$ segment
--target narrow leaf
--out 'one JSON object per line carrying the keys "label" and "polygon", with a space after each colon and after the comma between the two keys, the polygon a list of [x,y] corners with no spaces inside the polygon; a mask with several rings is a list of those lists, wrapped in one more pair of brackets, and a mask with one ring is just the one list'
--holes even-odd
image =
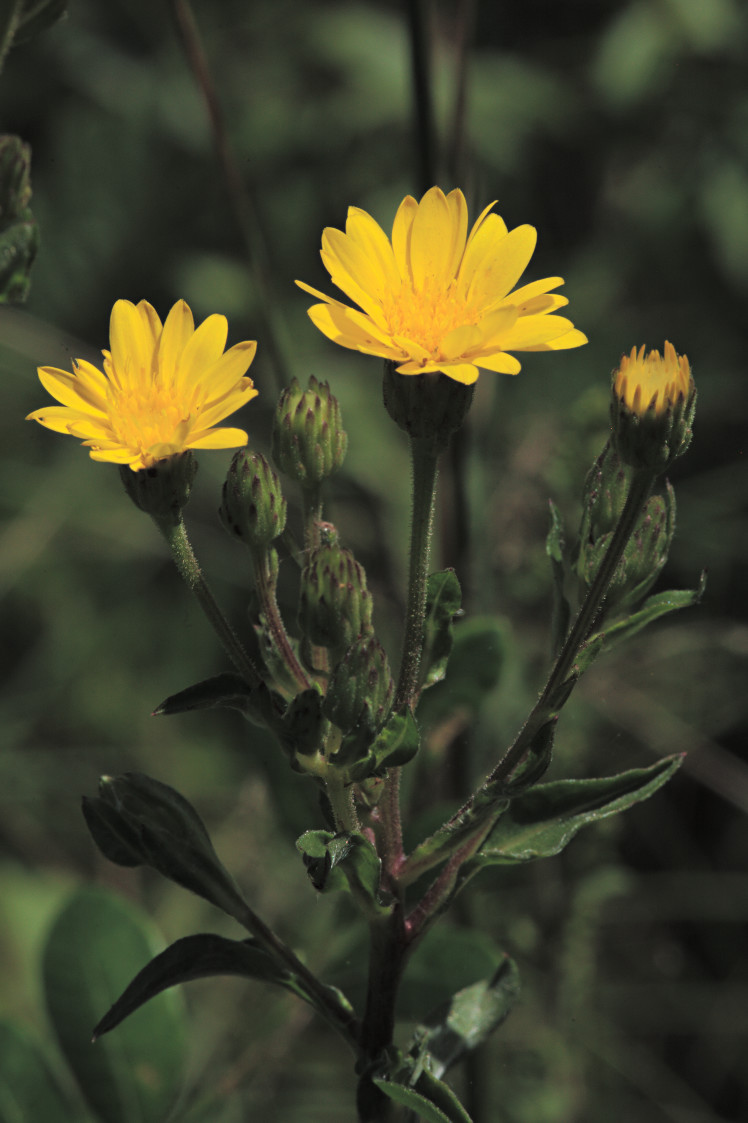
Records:
{"label": "narrow leaf", "polygon": [[197,934],[178,940],[159,955],[152,959],[135,977],[97,1025],[93,1035],[95,1040],[112,1030],[137,1009],[162,991],[179,984],[206,977],[233,975],[279,985],[295,990],[293,985],[289,986],[289,974],[278,967],[273,959],[252,938],[236,941],[212,934]]}
{"label": "narrow leaf", "polygon": [[280,696],[270,691],[264,682],[257,686],[251,685],[238,674],[225,673],[197,683],[165,699],[153,712],[153,716],[170,715],[208,708],[230,708],[238,710],[250,721],[260,726],[270,724],[281,715],[285,706]]}
{"label": "narrow leaf", "polygon": [[515,798],[499,820],[488,841],[468,865],[467,873],[488,865],[514,864],[552,856],[559,853],[583,827],[624,810],[654,794],[682,764],[683,755],[669,756],[647,768],[635,769],[610,777],[581,780],[564,780],[536,786]]}
{"label": "narrow leaf", "polygon": [[706,572],[701,574],[697,588],[692,590],[672,590],[648,597],[641,608],[633,614],[611,624],[600,634],[606,648],[634,635],[653,621],[672,612],[691,607],[700,603],[706,587]]}
{"label": "narrow leaf", "polygon": [[551,523],[546,540],[546,553],[550,560],[552,569],[554,594],[552,620],[553,651],[558,650],[568,629],[570,618],[570,606],[565,594],[565,543],[563,522],[560,509],[549,499]]}

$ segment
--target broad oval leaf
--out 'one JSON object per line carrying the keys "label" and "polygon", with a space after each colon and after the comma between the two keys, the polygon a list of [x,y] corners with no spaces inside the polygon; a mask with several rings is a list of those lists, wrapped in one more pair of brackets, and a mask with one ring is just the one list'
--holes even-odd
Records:
{"label": "broad oval leaf", "polygon": [[81,1107],[77,1104],[73,1105],[63,1092],[41,1047],[21,1028],[9,1022],[1,1022],[0,1027],[0,1120],[4,1123],[81,1123]]}
{"label": "broad oval leaf", "polygon": [[184,1016],[179,997],[175,992],[159,995],[145,1008],[136,1012],[117,1032],[94,1045],[91,1041],[92,1027],[115,1000],[132,977],[153,954],[154,932],[147,920],[131,906],[103,890],[87,888],[74,893],[60,912],[48,937],[43,957],[43,980],[47,1006],[58,1041],[88,1103],[104,1123],[164,1123],[179,1091],[184,1059]]}

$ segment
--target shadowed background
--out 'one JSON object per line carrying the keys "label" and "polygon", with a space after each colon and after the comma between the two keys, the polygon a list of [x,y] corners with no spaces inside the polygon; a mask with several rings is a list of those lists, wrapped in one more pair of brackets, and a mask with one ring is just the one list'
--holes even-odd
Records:
{"label": "shadowed background", "polygon": [[[703,567],[710,577],[703,605],[654,627],[594,666],[563,716],[552,777],[616,772],[680,750],[690,754],[682,773],[651,801],[582,834],[559,859],[479,879],[453,921],[454,939],[430,943],[403,987],[403,1016],[414,1021],[453,989],[477,978],[490,941],[516,957],[525,984],[519,1008],[456,1082],[477,1123],[712,1122],[746,1118],[748,1019],[748,771],[746,767],[746,463],[745,304],[748,287],[748,14],[737,0],[488,1],[430,7],[437,182],[465,189],[473,216],[494,197],[508,225],[535,224],[540,240],[525,280],[562,274],[573,320],[591,339],[582,350],[525,357],[518,378],[482,374],[463,452],[464,485],[442,512],[441,555],[458,569],[469,611],[505,618],[501,683],[470,738],[418,762],[418,816],[427,796],[453,806],[512,737],[543,681],[551,582],[544,546],[550,496],[575,527],[583,476],[606,437],[609,373],[625,350],[670,341],[690,358],[700,393],[693,447],[672,470],[680,517],[670,561],[656,588],[693,587]],[[317,253],[323,226],[343,226],[348,205],[365,207],[387,230],[401,198],[424,189],[414,126],[406,4],[195,0],[194,14],[224,117],[242,211],[237,215],[172,8],[145,0],[77,1],[66,19],[10,54],[0,81],[2,127],[32,143],[32,204],[42,238],[26,308],[0,311],[2,507],[0,597],[3,744],[0,753],[0,1012],[47,1034],[38,981],[39,947],[68,889],[95,880],[146,906],[168,941],[201,929],[237,935],[203,904],[147,874],[111,868],[95,855],[78,807],[101,773],[140,769],[181,789],[203,814],[225,864],[237,874],[254,906],[331,981],[357,996],[363,936],[345,905],[315,897],[292,843],[300,831],[320,824],[314,790],[289,772],[275,747],[232,712],[153,719],[149,713],[168,694],[226,668],[226,659],[173,572],[154,527],[126,500],[115,470],[92,462],[77,444],[21,420],[46,400],[34,367],[100,357],[115,299],[150,300],[162,315],[182,296],[200,319],[214,311],[229,316],[229,342],[259,339],[251,373],[261,394],[240,416],[254,448],[267,452],[274,397],[291,376],[328,378],[341,403],[351,447],[343,474],[332,482],[329,514],[367,568],[379,633],[396,662],[403,593],[409,482],[405,441],[382,410],[379,361],[333,347],[312,328],[295,277],[332,292]],[[294,1001],[256,985],[222,980],[186,988],[194,1041],[187,1083],[221,1096],[206,1119],[348,1121],[354,1080],[345,1050]],[[238,627],[246,627],[247,561],[215,516],[229,453],[203,454],[187,521],[210,581]],[[286,573],[287,619],[293,623],[292,576]]]}

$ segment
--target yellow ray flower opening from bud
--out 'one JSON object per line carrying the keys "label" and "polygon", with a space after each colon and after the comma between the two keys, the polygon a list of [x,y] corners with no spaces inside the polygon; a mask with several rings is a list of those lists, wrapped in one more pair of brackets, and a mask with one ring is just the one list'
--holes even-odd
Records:
{"label": "yellow ray flower opening from bud", "polygon": [[309,316],[322,333],[339,345],[396,362],[400,374],[415,375],[438,371],[467,386],[476,381],[480,368],[507,374],[519,373],[520,363],[509,351],[541,351],[574,348],[588,341],[569,319],[553,314],[568,303],[566,298],[551,291],[564,283],[561,277],[548,278],[514,289],[535,250],[536,230],[527,224],[509,231],[501,218],[492,212],[493,203],[484,209],[468,234],[467,203],[459,188],[446,195],[434,186],[418,201],[408,195],[398,207],[390,238],[367,212],[355,207],[349,208],[345,232],[330,227],[323,231],[321,258],[334,284],[359,307],[354,309],[297,280],[298,286],[324,302],[310,307]]}
{"label": "yellow ray flower opening from bud", "polygon": [[193,449],[235,448],[247,444],[247,433],[237,428],[213,427],[258,394],[246,373],[257,350],[255,341],[243,341],[225,351],[228,327],[224,315],[211,315],[195,329],[191,308],[181,299],[172,308],[163,324],[150,303],[118,300],[113,307],[110,324],[110,351],[103,350],[103,372],[84,359],[73,360],[73,374],[53,367],[38,367],[40,382],[61,405],[39,408],[27,416],[48,428],[81,439],[94,460],[129,466],[135,471],[150,467],[161,459]]}
{"label": "yellow ray flower opening from bud", "polygon": [[635,346],[629,355],[623,357],[614,378],[613,391],[627,408],[640,417],[650,409],[658,417],[689,396],[691,384],[691,373],[688,358],[677,354],[672,344],[665,341],[663,357],[656,349],[646,354],[644,345],[637,351]]}

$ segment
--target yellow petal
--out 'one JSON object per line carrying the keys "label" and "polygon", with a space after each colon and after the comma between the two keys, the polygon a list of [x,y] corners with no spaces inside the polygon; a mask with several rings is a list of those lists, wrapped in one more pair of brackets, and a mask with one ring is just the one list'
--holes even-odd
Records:
{"label": "yellow petal", "polygon": [[247,432],[237,428],[217,428],[189,439],[187,448],[213,449],[232,448],[244,446],[248,440]]}
{"label": "yellow petal", "polygon": [[[468,247],[472,243],[478,234],[496,202],[494,201],[486,206],[474,223],[467,240]],[[496,215],[491,215],[491,225],[495,237],[499,238],[506,235],[507,231],[506,224],[500,216]]]}
{"label": "yellow petal", "polygon": [[224,351],[228,330],[227,317],[217,314],[208,316],[189,339],[182,354],[175,383],[175,391],[189,393],[199,382],[205,371],[216,363]]}
{"label": "yellow petal", "polygon": [[105,412],[106,404],[98,392],[91,394],[88,381],[78,379],[74,374],[52,367],[41,367],[36,370],[40,380],[45,389],[60,403],[77,411],[92,412],[101,415]]}
{"label": "yellow petal", "polygon": [[69,426],[71,422],[84,416],[66,406],[49,406],[35,410],[28,414],[25,419],[35,421],[53,431],[69,435]]}
{"label": "yellow petal", "polygon": [[454,234],[451,211],[443,192],[437,187],[432,187],[422,198],[413,221],[410,239],[410,261],[414,286],[420,290],[428,280],[446,280],[446,268],[452,257]]}
{"label": "yellow petal", "polygon": [[441,357],[445,359],[455,359],[464,356],[474,348],[479,346],[483,339],[482,324],[480,328],[475,325],[464,325],[450,331],[442,340],[439,349]]}
{"label": "yellow petal", "polygon": [[322,255],[323,261],[333,280],[341,288],[347,292],[346,282],[351,281],[358,288],[378,300],[386,287],[386,277],[378,261],[370,257],[359,244],[342,232],[333,228],[326,228],[323,233],[322,246]]}
{"label": "yellow petal", "polygon": [[257,345],[256,341],[244,341],[235,345],[223,354],[219,359],[205,374],[204,382],[200,386],[201,400],[208,404],[223,396],[233,387],[239,387],[256,354]]}
{"label": "yellow petal", "polygon": [[573,329],[573,325],[571,321],[563,317],[552,315],[520,317],[516,324],[505,336],[502,341],[502,349],[511,350],[524,349],[546,343],[562,336]]}
{"label": "yellow petal", "polygon": [[226,394],[223,398],[216,400],[201,412],[196,420],[195,431],[202,431],[214,425],[244,405],[258,395],[258,391],[254,387],[251,379],[246,379],[246,385],[237,388]]}
{"label": "yellow petal", "polygon": [[516,375],[521,370],[521,364],[514,356],[501,351],[491,355],[481,355],[474,360],[481,368],[495,372],[511,375]]}
{"label": "yellow petal", "polygon": [[191,310],[183,299],[174,304],[165,321],[158,348],[158,363],[159,377],[162,384],[173,385],[183,352],[194,331],[194,322]]}
{"label": "yellow petal", "polygon": [[488,353],[503,349],[503,342],[507,335],[513,328],[518,319],[517,310],[511,305],[494,310],[482,318],[479,325],[481,337],[480,350]]}
{"label": "yellow petal", "polygon": [[123,388],[136,384],[143,374],[151,371],[154,357],[153,340],[148,313],[140,306],[136,307],[128,300],[118,300],[113,306],[110,322],[111,361],[117,384]]}
{"label": "yellow petal", "polygon": [[364,314],[341,305],[319,304],[309,308],[308,314],[313,323],[329,338],[340,345],[366,353],[387,358],[402,358],[402,351],[395,346],[390,338],[379,331]]}
{"label": "yellow petal", "polygon": [[535,350],[540,351],[570,349],[585,345],[588,341],[586,335],[577,329],[573,329],[565,334],[536,346],[529,346],[523,347],[523,350]]}
{"label": "yellow petal", "polygon": [[462,364],[443,364],[439,368],[445,375],[458,382],[465,385],[472,385],[478,379],[479,371],[477,367],[471,364],[464,363]]}
{"label": "yellow petal", "polygon": [[488,217],[476,239],[467,249],[460,276],[461,283],[466,281],[468,298],[477,305],[489,306],[512,289],[527,266],[534,250],[537,238],[536,230],[529,225],[517,227],[497,242],[485,244],[483,231],[490,233],[492,215]]}
{"label": "yellow petal", "polygon": [[461,190],[455,189],[447,195],[447,203],[450,209],[453,238],[450,257],[446,267],[446,273],[450,278],[456,274],[465,249],[467,232],[468,212],[466,200]]}
{"label": "yellow petal", "polygon": [[368,213],[358,208],[349,208],[346,230],[349,237],[358,245],[368,257],[376,261],[387,288],[397,287],[400,279],[391,244],[381,227]]}
{"label": "yellow petal", "polygon": [[563,279],[559,277],[552,277],[529,283],[509,294],[507,300],[519,307],[528,301],[538,296],[549,292],[553,289],[558,287],[564,283]]}
{"label": "yellow petal", "polygon": [[418,209],[418,204],[414,197],[409,195],[403,201],[398,208],[393,224],[392,233],[392,240],[393,252],[400,276],[404,279],[412,280],[412,273],[410,263],[410,241],[413,222]]}

